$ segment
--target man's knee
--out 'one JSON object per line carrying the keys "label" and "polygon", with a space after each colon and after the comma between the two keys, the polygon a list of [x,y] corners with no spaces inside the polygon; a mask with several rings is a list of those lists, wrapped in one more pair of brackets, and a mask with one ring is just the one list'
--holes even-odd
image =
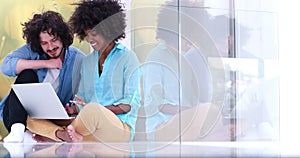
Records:
{"label": "man's knee", "polygon": [[36,73],[36,72],[31,69],[25,69],[27,70],[22,70],[24,71],[20,72],[17,78],[15,83],[17,84],[28,83],[37,83],[38,81],[38,77]]}

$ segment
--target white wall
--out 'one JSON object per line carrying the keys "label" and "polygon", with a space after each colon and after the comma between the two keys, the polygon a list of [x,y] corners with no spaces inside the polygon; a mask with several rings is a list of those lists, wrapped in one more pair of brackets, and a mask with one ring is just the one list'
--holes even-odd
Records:
{"label": "white wall", "polygon": [[300,100],[299,102],[300,94],[299,92],[300,88],[300,39],[300,22],[299,18],[300,12],[299,8],[300,4],[300,1],[296,0],[283,0],[279,2],[279,49],[281,78],[280,91],[280,109],[281,137],[281,142],[289,148],[290,151],[292,147],[296,148],[300,146],[296,143],[300,141],[300,127],[299,123],[300,119]]}

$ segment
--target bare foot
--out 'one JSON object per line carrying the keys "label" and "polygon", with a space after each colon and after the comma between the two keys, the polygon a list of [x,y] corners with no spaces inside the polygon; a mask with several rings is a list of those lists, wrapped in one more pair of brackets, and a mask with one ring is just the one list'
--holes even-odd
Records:
{"label": "bare foot", "polygon": [[57,130],[55,133],[56,137],[57,137],[62,140],[68,142],[72,142],[72,140],[69,135],[67,130]]}
{"label": "bare foot", "polygon": [[32,134],[34,135],[32,136],[34,140],[36,140],[38,142],[56,142],[56,141],[47,137],[36,134]]}
{"label": "bare foot", "polygon": [[83,136],[75,131],[75,128],[71,125],[70,124],[67,128],[67,132],[68,132],[70,139],[71,137],[72,142],[81,142],[83,140]]}

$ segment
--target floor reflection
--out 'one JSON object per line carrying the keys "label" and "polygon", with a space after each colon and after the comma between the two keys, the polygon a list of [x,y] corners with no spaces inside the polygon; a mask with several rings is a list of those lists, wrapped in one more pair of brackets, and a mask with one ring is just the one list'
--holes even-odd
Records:
{"label": "floor reflection", "polygon": [[157,143],[141,142],[134,142],[130,143],[0,143],[0,157],[201,157],[241,157],[281,157],[279,147],[280,146],[273,142],[195,142],[171,143],[155,142]]}

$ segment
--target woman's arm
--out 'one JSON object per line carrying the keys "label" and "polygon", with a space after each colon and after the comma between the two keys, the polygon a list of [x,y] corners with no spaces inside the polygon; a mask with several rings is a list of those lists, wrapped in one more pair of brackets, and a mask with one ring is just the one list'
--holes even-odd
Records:
{"label": "woman's arm", "polygon": [[110,106],[105,106],[106,108],[110,110],[115,114],[121,114],[129,112],[131,110],[131,106],[128,104],[119,104],[115,106],[114,105]]}

